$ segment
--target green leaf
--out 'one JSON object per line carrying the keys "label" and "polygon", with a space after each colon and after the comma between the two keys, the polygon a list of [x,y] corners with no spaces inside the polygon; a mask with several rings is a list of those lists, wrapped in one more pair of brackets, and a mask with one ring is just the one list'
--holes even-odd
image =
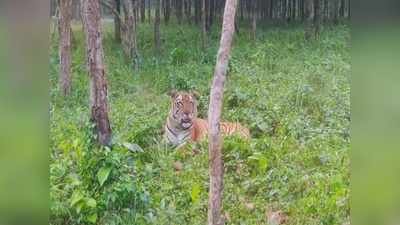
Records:
{"label": "green leaf", "polygon": [[200,185],[196,183],[195,182],[192,186],[191,192],[191,196],[192,202],[196,202],[198,199],[198,198],[200,191]]}
{"label": "green leaf", "polygon": [[79,202],[84,198],[84,195],[78,190],[79,191],[75,190],[72,195],[70,201],[71,202],[70,205],[73,206],[77,204]]}
{"label": "green leaf", "polygon": [[84,207],[85,203],[84,205],[84,202],[80,201],[76,206],[76,210],[78,214],[79,214]]}
{"label": "green leaf", "polygon": [[89,199],[86,199],[86,205],[91,208],[95,208],[97,204],[95,199],[91,198],[87,198]]}
{"label": "green leaf", "polygon": [[104,167],[100,169],[97,174],[97,178],[100,184],[100,186],[102,186],[108,178],[111,171],[111,167]]}
{"label": "green leaf", "polygon": [[129,151],[134,152],[144,152],[144,150],[138,145],[134,143],[129,143],[125,142],[124,144],[123,142],[123,146],[129,150]]}
{"label": "green leaf", "polygon": [[94,214],[89,215],[87,218],[88,221],[92,223],[96,223],[97,219],[97,213],[92,213]]}
{"label": "green leaf", "polygon": [[258,163],[259,169],[263,171],[264,171],[266,170],[268,166],[268,162],[267,158],[263,156],[264,157],[260,157]]}

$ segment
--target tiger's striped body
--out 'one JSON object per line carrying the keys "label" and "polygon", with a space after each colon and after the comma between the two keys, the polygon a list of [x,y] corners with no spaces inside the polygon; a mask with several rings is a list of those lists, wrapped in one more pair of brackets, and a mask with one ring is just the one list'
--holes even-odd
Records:
{"label": "tiger's striped body", "polygon": [[[185,92],[175,92],[171,94],[171,108],[167,120],[165,127],[165,138],[167,142],[174,145],[178,145],[183,143],[188,140],[197,141],[206,136],[208,132],[208,123],[206,119],[197,118],[197,106],[195,98],[193,93]],[[220,128],[223,135],[231,135],[236,133],[243,137],[247,138],[250,137],[249,130],[245,127],[238,123],[220,122]]]}

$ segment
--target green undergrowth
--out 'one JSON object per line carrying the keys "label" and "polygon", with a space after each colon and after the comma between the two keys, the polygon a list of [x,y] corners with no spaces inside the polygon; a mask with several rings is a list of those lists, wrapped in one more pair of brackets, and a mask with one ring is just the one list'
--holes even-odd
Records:
{"label": "green undergrowth", "polygon": [[[57,45],[55,36],[50,49],[50,151],[51,157],[50,168],[51,224],[205,224],[207,219],[208,183],[208,150],[207,143],[190,144],[176,150],[162,144],[162,127],[168,112],[169,98],[166,94],[170,89],[189,90],[193,89],[200,93],[199,104],[199,115],[206,118],[209,92],[219,39],[218,27],[210,35],[209,47],[204,54],[200,49],[200,30],[192,25],[161,25],[162,55],[154,56],[152,26],[139,23],[138,37],[139,55],[139,70],[134,70],[132,64],[124,60],[120,46],[113,39],[113,30],[110,23],[103,26],[103,40],[109,96],[110,119],[113,132],[113,147],[103,148],[94,145],[89,121],[88,96],[89,87],[84,55],[84,40],[80,25],[74,25],[74,37],[72,67],[72,93],[65,99],[59,94]],[[256,42],[250,39],[248,30],[243,27],[235,38],[231,54],[224,96],[223,120],[238,121],[250,128],[252,138],[246,141],[234,136],[225,138],[223,147],[225,173],[224,177],[223,210],[227,224],[277,224],[266,214],[281,211],[286,219],[285,224],[343,224],[349,222],[349,155],[350,94],[349,31],[348,26],[325,27],[319,39],[308,43],[304,40],[303,27],[296,25],[284,27],[266,27],[259,31]]]}

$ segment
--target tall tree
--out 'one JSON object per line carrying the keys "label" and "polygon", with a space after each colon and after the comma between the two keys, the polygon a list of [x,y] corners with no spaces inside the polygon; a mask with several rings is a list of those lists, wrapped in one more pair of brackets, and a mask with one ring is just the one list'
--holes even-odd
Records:
{"label": "tall tree", "polygon": [[82,0],[81,4],[82,10],[82,20],[85,33],[87,61],[88,69],[90,80],[90,98],[91,120],[94,124],[94,130],[97,140],[100,145],[110,145],[111,139],[111,129],[108,116],[107,89],[107,85],[103,59],[104,57],[101,33],[101,21],[99,0]]}
{"label": "tall tree", "polygon": [[314,0],[314,24],[315,34],[315,38],[318,38],[320,32],[321,26],[321,11],[320,0]]}
{"label": "tall tree", "polygon": [[194,3],[194,8],[195,12],[194,21],[197,26],[199,24],[201,19],[200,20],[201,16],[201,10],[202,0],[201,1],[197,0],[195,0]]}
{"label": "tall tree", "polygon": [[154,0],[156,1],[155,12],[154,33],[155,47],[155,52],[156,56],[159,56],[160,52],[160,9],[161,0]]}
{"label": "tall tree", "polygon": [[312,37],[313,33],[313,0],[305,0],[305,7],[306,13],[305,11],[306,16],[305,29],[305,39],[308,40]]}
{"label": "tall tree", "polygon": [[121,14],[121,0],[115,0],[114,3],[115,11],[119,14],[114,14],[114,31],[115,39],[117,43],[121,43],[121,23],[119,15]]}
{"label": "tall tree", "polygon": [[191,4],[191,0],[184,0],[184,4],[185,14],[187,21],[190,24],[192,22],[191,17],[192,9],[191,11],[192,6]]}
{"label": "tall tree", "polygon": [[151,0],[147,0],[148,2],[148,22],[151,23]]}
{"label": "tall tree", "polygon": [[60,17],[58,22],[59,32],[59,56],[60,60],[59,79],[59,83],[61,94],[65,96],[69,94],[71,87],[71,45],[71,28],[72,0],[59,0],[59,9]]}
{"label": "tall tree", "polygon": [[140,8],[141,22],[144,23],[146,18],[145,8],[145,4],[146,0],[140,0]]}
{"label": "tall tree", "polygon": [[256,40],[257,21],[257,0],[252,0],[252,10],[253,8],[252,17],[252,36],[253,40]]}
{"label": "tall tree", "polygon": [[207,51],[206,50],[208,43],[207,43],[208,41],[206,24],[207,19],[206,10],[206,1],[208,0],[201,0],[202,4],[201,5],[202,9],[201,10],[201,17],[202,23],[201,27],[202,33],[202,45],[203,51]]}
{"label": "tall tree", "polygon": [[209,170],[210,182],[208,208],[208,225],[217,225],[224,224],[221,215],[221,210],[223,186],[223,165],[221,149],[222,145],[220,130],[220,118],[222,109],[223,89],[225,79],[228,66],[228,61],[233,37],[234,31],[235,17],[237,4],[237,0],[226,0],[220,45],[218,52],[213,81],[210,94],[210,101],[208,115],[209,137],[208,135],[209,143]]}
{"label": "tall tree", "polygon": [[338,14],[339,10],[339,0],[333,0],[333,21],[336,26],[339,22]]}
{"label": "tall tree", "polygon": [[180,23],[181,25],[183,14],[183,0],[175,0],[175,7],[176,17],[179,25]]}
{"label": "tall tree", "polygon": [[170,19],[171,4],[171,0],[166,0],[162,1],[164,2],[164,20],[165,24],[168,24]]}
{"label": "tall tree", "polygon": [[123,34],[123,50],[126,60],[133,63],[133,65],[137,66],[137,65],[134,60],[136,59],[136,49],[135,42],[136,38],[135,29],[134,5],[132,0],[122,0],[123,1],[124,19],[123,30],[122,28]]}

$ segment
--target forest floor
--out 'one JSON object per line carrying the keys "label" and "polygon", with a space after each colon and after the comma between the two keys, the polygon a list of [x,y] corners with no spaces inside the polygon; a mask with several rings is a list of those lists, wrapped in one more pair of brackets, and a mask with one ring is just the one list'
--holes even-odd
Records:
{"label": "forest floor", "polygon": [[[124,60],[120,46],[114,42],[112,23],[105,23],[103,31],[103,38],[108,85],[110,116],[114,144],[112,148],[99,148],[94,144],[89,120],[88,95],[89,86],[84,55],[84,39],[79,25],[74,26],[74,40],[72,66],[72,94],[64,99],[58,92],[58,60],[56,36],[52,42],[50,50],[50,146],[51,224],[177,224],[206,224],[208,192],[208,150],[206,142],[187,146],[178,151],[162,144],[162,128],[168,112],[169,98],[166,93],[172,89],[195,89],[201,96],[199,100],[199,115],[206,117],[209,91],[219,40],[219,25],[210,34],[210,46],[204,54],[201,50],[200,30],[194,26],[173,24],[161,27],[162,45],[162,54],[155,58],[153,48],[153,27],[148,24],[138,24],[138,42],[141,66],[137,72]],[[225,173],[224,178],[223,209],[226,224],[279,224],[281,218],[285,224],[347,224],[349,220],[350,77],[349,30],[347,26],[325,27],[319,39],[308,43],[304,39],[303,27],[299,25],[282,27],[260,27],[256,42],[250,39],[249,30],[242,28],[234,40],[224,97],[223,119],[227,121],[239,121],[250,128],[252,138],[246,141],[234,136],[225,139],[223,148]]]}

